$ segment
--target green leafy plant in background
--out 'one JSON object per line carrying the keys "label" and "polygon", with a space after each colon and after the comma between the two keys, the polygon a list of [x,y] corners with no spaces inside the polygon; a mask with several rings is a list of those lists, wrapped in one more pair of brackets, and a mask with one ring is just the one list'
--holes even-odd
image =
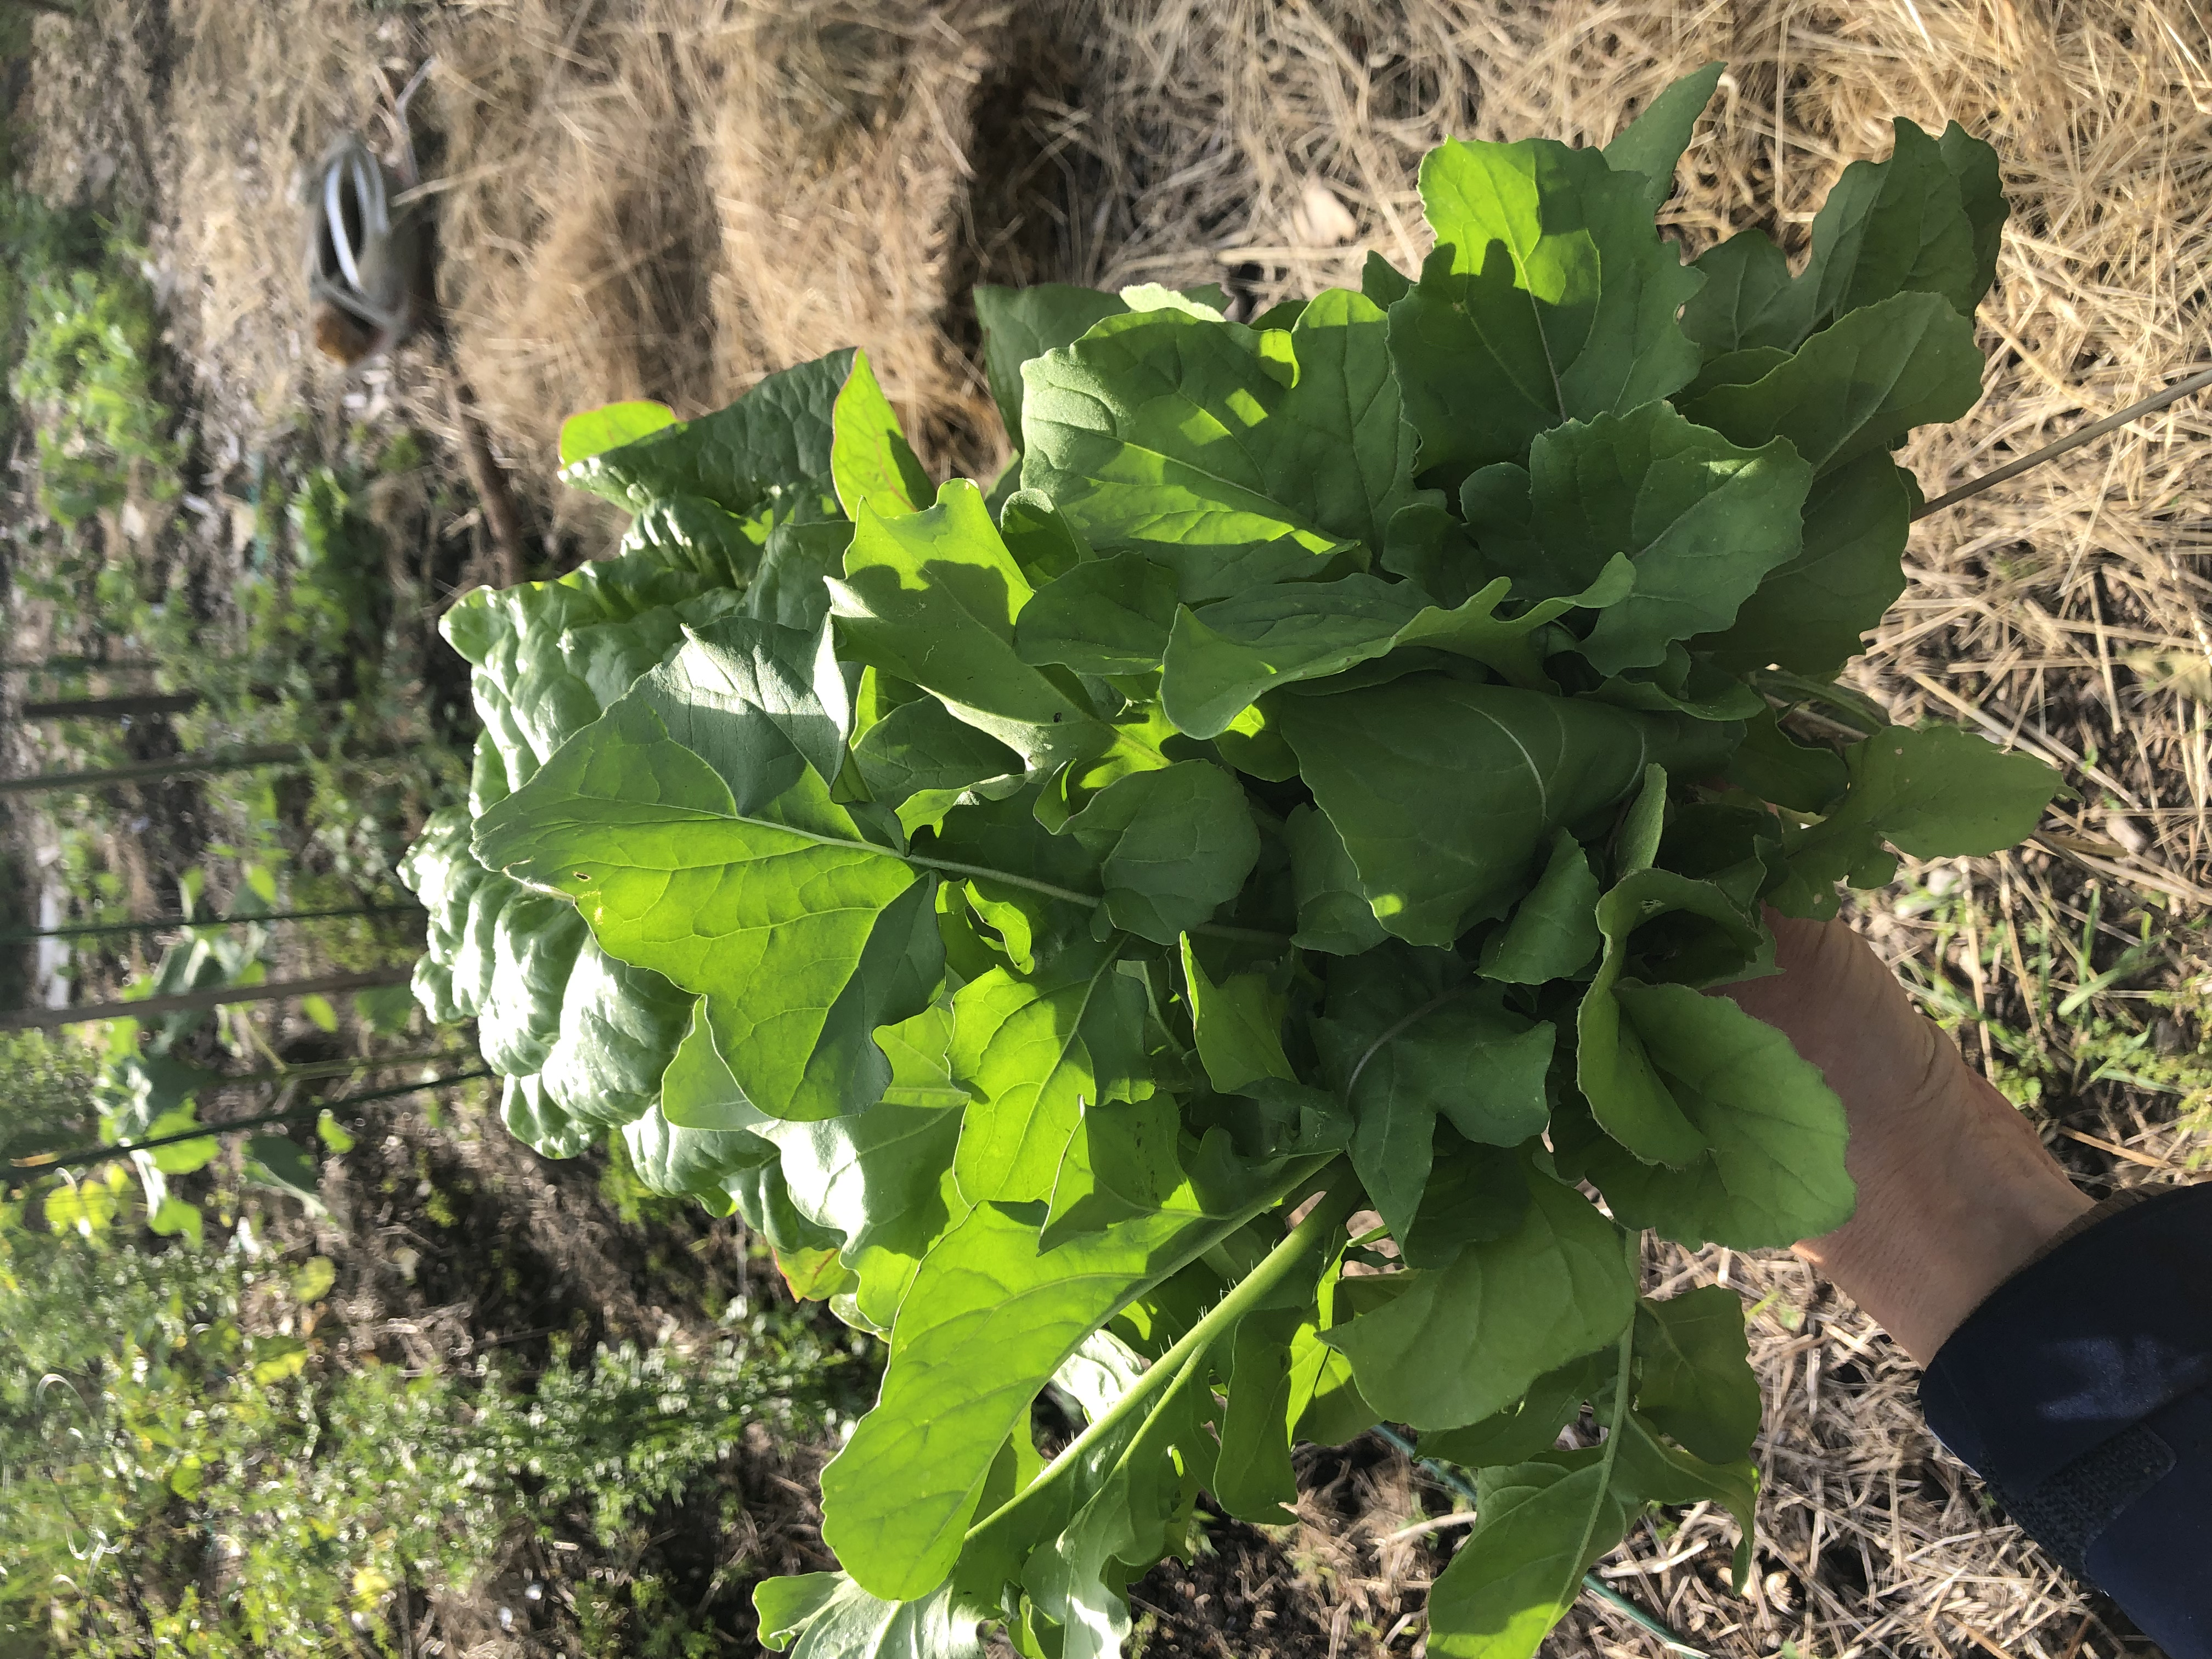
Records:
{"label": "green leafy plant in background", "polygon": [[[844,1568],[763,1588],[763,1639],[807,1656],[975,1653],[988,1623],[1024,1654],[1081,1659],[1121,1650],[1129,1579],[1186,1542],[1197,1497],[1260,1523],[1286,1519],[1296,1441],[1340,1441],[1387,1419],[1480,1474],[1481,1521],[1431,1592],[1432,1653],[1526,1656],[1648,1504],[1717,1503],[1752,1532],[1757,1397],[1733,1297],[1640,1295],[1641,1234],[1756,1249],[1831,1230],[1851,1212],[1840,1103],[1783,1036],[1706,990],[1771,969],[1765,908],[1817,916],[1914,856],[1985,854],[2032,830],[2056,780],[1960,730],[1884,727],[1841,754],[1792,738],[1753,676],[1832,676],[1896,595],[1917,485],[1891,453],[1914,428],[1963,416],[1980,389],[1973,323],[2006,210],[1986,146],[1900,124],[1892,159],[1849,168],[1816,222],[1804,270],[1750,232],[1686,264],[1652,225],[1717,65],[1673,88],[1602,152],[1543,142],[1443,144],[1419,175],[1436,251],[1413,276],[1370,258],[1364,284],[1234,323],[1211,294],[981,289],[988,376],[1022,453],[1000,485],[929,484],[861,355],[843,352],[769,379],[727,410],[688,424],[602,412],[572,427],[566,476],[637,513],[622,557],[562,582],[471,599],[451,621],[486,720],[470,811],[434,824],[410,869],[434,919],[418,988],[441,1018],[477,1012],[518,1133],[554,1153],[618,1121],[646,1180],[740,1212],[774,1243],[789,1283],[888,1344],[881,1397],[823,1475],[824,1534]],[[1033,1413],[1049,1387],[1085,1425],[1048,1459]],[[1603,1437],[1559,1447],[1586,1407]]]}
{"label": "green leafy plant in background", "polygon": [[[696,1346],[618,1345],[575,1355],[559,1346],[532,1385],[496,1364],[415,1374],[374,1362],[326,1372],[313,1328],[340,1284],[333,1261],[255,1255],[246,1234],[223,1250],[0,1225],[0,1650],[124,1656],[160,1651],[216,1658],[404,1651],[422,1595],[464,1595],[521,1537],[581,1530],[611,1553],[635,1553],[653,1510],[723,1480],[719,1467],[752,1422],[786,1434],[823,1433],[839,1413],[854,1369],[791,1310],[747,1311],[717,1340]],[[614,1594],[644,1613],[656,1584],[646,1577]],[[662,1610],[680,1637],[690,1621]]]}
{"label": "green leafy plant in background", "polygon": [[143,255],[112,228],[106,228],[97,258],[90,258],[70,220],[18,193],[0,202],[0,226],[11,234],[10,307],[21,317],[22,335],[9,388],[21,412],[36,425],[41,507],[64,526],[123,504],[135,487],[149,500],[165,502],[179,492],[180,448],[170,432],[172,412],[153,395],[155,342],[159,332],[150,287],[139,267]]}

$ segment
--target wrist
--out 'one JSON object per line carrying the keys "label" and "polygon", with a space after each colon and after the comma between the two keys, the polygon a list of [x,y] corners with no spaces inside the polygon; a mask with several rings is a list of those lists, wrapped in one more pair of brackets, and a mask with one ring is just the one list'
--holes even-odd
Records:
{"label": "wrist", "polygon": [[1906,1135],[1854,1137],[1846,1160],[1859,1190],[1859,1208],[1843,1228],[1797,1249],[1889,1331],[1915,1359],[1924,1364],[1977,1305],[2093,1205],[2044,1148],[2029,1122],[1946,1041],[1942,1040],[1925,1081],[1905,1110],[1879,1115],[1911,1127]]}

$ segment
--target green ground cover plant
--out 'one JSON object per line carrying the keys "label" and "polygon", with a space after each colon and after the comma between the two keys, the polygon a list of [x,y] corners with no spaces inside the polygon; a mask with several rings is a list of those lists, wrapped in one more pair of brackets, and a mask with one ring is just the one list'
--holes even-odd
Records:
{"label": "green ground cover plant", "polygon": [[[656,1508],[720,1483],[719,1467],[752,1422],[792,1437],[821,1432],[842,1398],[848,1357],[830,1352],[793,1310],[745,1310],[701,1351],[621,1344],[576,1354],[559,1346],[534,1379],[514,1364],[459,1365],[417,1376],[391,1364],[325,1368],[311,1331],[339,1282],[331,1259],[258,1254],[246,1229],[223,1248],[170,1247],[130,1234],[45,1231],[0,1209],[0,1650],[241,1659],[249,1655],[402,1654],[422,1595],[464,1594],[521,1538],[580,1533],[610,1549],[641,1531]],[[651,1579],[609,1595],[605,1613],[660,1629],[671,1654],[717,1650],[678,1608],[654,1608]]]}
{"label": "green ground cover plant", "polygon": [[1198,1499],[1255,1522],[1286,1521],[1295,1444],[1404,1425],[1428,1454],[1479,1470],[1480,1521],[1430,1593],[1431,1652],[1525,1659],[1649,1504],[1715,1503],[1753,1531],[1759,1398],[1733,1294],[1640,1295],[1641,1235],[1761,1249],[1832,1229],[1851,1212],[1841,1105],[1784,1037],[1705,990],[1771,969],[1766,910],[1820,916],[1915,857],[1986,854],[2033,830],[2057,780],[1960,729],[1887,726],[1841,752],[1799,743],[1760,687],[1822,688],[1896,596],[1917,485],[1891,453],[1915,427],[1962,416],[1980,393],[1974,323],[2007,210],[1987,146],[1899,123],[1891,159],[1848,168],[1816,221],[1802,271],[1755,229],[1686,264],[1653,226],[1717,65],[1674,88],[1601,152],[1541,141],[1442,145],[1419,177],[1436,250],[1415,275],[1370,258],[1364,283],[1233,322],[1218,291],[979,290],[989,380],[1021,455],[998,483],[930,484],[861,354],[848,350],[771,377],[726,411],[685,425],[631,405],[579,418],[564,475],[636,514],[621,556],[556,582],[469,597],[448,621],[485,720],[469,805],[434,820],[406,868],[432,915],[417,992],[437,1018],[477,1017],[515,1133],[557,1155],[618,1127],[647,1182],[740,1213],[773,1243],[788,1282],[888,1345],[881,1397],[823,1475],[824,1533],[844,1571],[769,1583],[757,1596],[764,1641],[807,1656],[976,1653],[987,1624],[1026,1655],[1085,1659],[1122,1650],[1128,1581],[1185,1543]]}

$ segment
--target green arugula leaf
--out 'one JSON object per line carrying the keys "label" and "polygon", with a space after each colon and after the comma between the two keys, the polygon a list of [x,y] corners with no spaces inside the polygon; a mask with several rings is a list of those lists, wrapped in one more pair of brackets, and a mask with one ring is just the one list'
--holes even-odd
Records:
{"label": "green arugula leaf", "polygon": [[1291,941],[1301,948],[1352,957],[1381,944],[1388,936],[1371,908],[1350,854],[1333,823],[1316,807],[1303,805],[1292,810],[1285,823],[1284,838],[1291,859],[1292,880],[1297,909],[1297,930]]}
{"label": "green arugula leaf", "polygon": [[[934,944],[927,885],[893,853],[869,841],[769,713],[734,701],[734,659],[700,636],[568,745],[526,786],[477,821],[477,855],[528,884],[573,898],[605,951],[705,997],[714,1041],[748,1099],[771,1116],[814,1118],[862,1109],[881,1096],[890,1067],[867,1034],[927,1006],[935,979],[907,969],[918,938]],[[670,721],[707,753],[672,737]]]}
{"label": "green arugula leaf", "polygon": [[1617,1546],[1648,1502],[1718,1501],[1739,1516],[1747,1544],[1739,1550],[1738,1583],[1747,1568],[1749,1530],[1758,1477],[1748,1464],[1711,1466],[1663,1442],[1638,1417],[1630,1413],[1613,1424],[1607,1445],[1574,1451],[1550,1452],[1509,1468],[1483,1470],[1478,1486],[1480,1522],[1432,1588],[1430,1602],[1430,1650],[1457,1659],[1533,1659],[1544,1637],[1580,1593],[1583,1574]]}
{"label": "green arugula leaf", "polygon": [[558,459],[564,467],[638,441],[678,422],[673,411],[665,404],[647,400],[611,403],[565,417],[558,434]]}
{"label": "green arugula leaf", "polygon": [[1803,280],[1815,287],[1814,326],[1905,292],[1926,292],[1941,295],[1963,317],[1971,318],[1989,283],[1981,276],[1984,237],[1966,210],[1959,179],[1942,146],[1911,121],[1895,118],[1892,156],[1881,162],[1857,161],[1844,169],[1814,220],[1810,257]]}
{"label": "green arugula leaf", "polygon": [[1083,810],[1067,820],[1063,830],[1097,860],[1104,890],[1104,915],[1114,926],[1161,944],[1173,944],[1182,933],[1206,922],[1242,890],[1260,854],[1261,844],[1242,788],[1227,771],[1204,761],[1188,761],[1121,777],[1097,793]]}
{"label": "green arugula leaf", "polygon": [[997,969],[955,993],[951,1073],[975,1097],[962,1132],[956,1166],[961,1191],[970,1203],[1049,1198],[1059,1166],[1085,1104],[1145,1099],[1155,1088],[1143,1042],[1145,993],[1140,981],[1120,971],[1112,945],[1079,941],[1029,975]]}
{"label": "green arugula leaf", "polygon": [[1042,587],[1024,608],[1016,628],[1016,650],[1023,660],[1039,666],[1058,663],[1081,673],[1103,676],[1141,673],[1160,665],[1176,613],[1176,588],[1174,574],[1139,554],[1129,554],[1080,563]]}
{"label": "green arugula leaf", "polygon": [[1405,1290],[1392,1301],[1328,1332],[1327,1340],[1350,1358],[1361,1393],[1388,1419],[1434,1430],[1480,1422],[1522,1398],[1543,1374],[1614,1340],[1633,1317],[1637,1293],[1617,1231],[1585,1199],[1557,1182],[1538,1176],[1530,1181],[1532,1201],[1518,1231],[1502,1240],[1471,1244],[1448,1267],[1405,1274]]}
{"label": "green arugula leaf", "polygon": [[985,1651],[975,1618],[957,1610],[949,1588],[919,1600],[890,1602],[868,1595],[844,1573],[816,1573],[763,1580],[754,1593],[762,1644],[773,1651],[790,1650],[794,1659],[982,1659]]}
{"label": "green arugula leaf", "polygon": [[1259,973],[1230,974],[1216,984],[1198,959],[1188,934],[1182,939],[1182,961],[1198,1055],[1208,1078],[1217,1090],[1231,1094],[1263,1078],[1295,1080],[1296,1074],[1284,1052],[1281,1032],[1285,1005],[1285,995],[1271,988],[1267,975]]}
{"label": "green arugula leaf", "polygon": [[1783,440],[1747,450],[1680,417],[1664,404],[1651,404],[1623,416],[1602,416],[1587,423],[1570,422],[1536,437],[1529,461],[1529,530],[1540,552],[1533,568],[1516,560],[1500,563],[1524,591],[1541,594],[1589,586],[1617,554],[1633,562],[1633,590],[1603,611],[1580,650],[1604,674],[1661,663],[1671,641],[1727,626],[1766,574],[1801,554],[1801,519],[1811,471]]}
{"label": "green arugula leaf", "polygon": [[1010,438],[1018,446],[1023,441],[1024,364],[1052,350],[1073,344],[1101,319],[1127,313],[1130,307],[1120,296],[1094,289],[1057,284],[1042,284],[1018,289],[978,285],[971,292],[983,333],[985,367],[988,383]]}
{"label": "green arugula leaf", "polygon": [[1743,1307],[1735,1292],[1723,1285],[1697,1287],[1668,1299],[1639,1303],[1636,1340],[1640,1369],[1635,1407],[1645,1418],[1708,1463],[1729,1464],[1747,1455],[1760,1422],[1761,1396],[1759,1382],[1748,1362]]}
{"label": "green arugula leaf", "polygon": [[1419,1443],[1422,1455],[1471,1468],[1486,1468],[1524,1462],[1553,1448],[1562,1429],[1577,1418],[1584,1401],[1598,1395],[1614,1375],[1615,1354],[1601,1348],[1539,1376],[1519,1401],[1474,1425],[1422,1434]]}
{"label": "green arugula leaf", "polygon": [[1707,278],[1705,286],[1686,304],[1681,318],[1682,329],[1702,348],[1708,369],[1718,360],[1756,349],[1775,349],[1785,354],[1795,351],[1814,326],[1816,285],[1795,280],[1784,253],[1763,230],[1747,228],[1705,252],[1692,264]]}
{"label": "green arugula leaf", "polygon": [[1669,945],[1692,944],[1689,963],[1657,959],[1661,969],[1716,978],[1739,971],[1755,959],[1765,940],[1763,927],[1716,885],[1664,870],[1644,868],[1629,873],[1599,901],[1595,917],[1606,945],[1599,970],[1583,996],[1577,1016],[1577,1083],[1606,1133],[1642,1160],[1682,1168],[1697,1163],[1708,1143],[1650,1058],[1653,1021],[1663,1019],[1669,1004],[1632,996],[1644,982],[1628,975],[1638,930],[1666,918],[1692,927],[1689,936],[1654,941],[1655,955]]}
{"label": "green arugula leaf", "polygon": [[1917,425],[1958,419],[1979,399],[1982,359],[1974,344],[1973,325],[1936,295],[1905,294],[1849,313],[1810,339],[1786,361],[1750,384],[1717,386],[1686,401],[1683,413],[1748,448],[1785,437],[1819,477],[1865,455],[1885,450]]}
{"label": "green arugula leaf", "polygon": [[1698,1155],[1674,1169],[1601,1148],[1588,1170],[1618,1218],[1693,1247],[1709,1242],[1741,1249],[1780,1248],[1834,1230],[1851,1214],[1855,1189],[1843,1166],[1845,1128],[1841,1104],[1815,1067],[1798,1056],[1784,1035],[1744,1013],[1725,997],[1705,995],[1686,986],[1626,984],[1617,992],[1620,1005],[1638,1036],[1654,1079],[1705,1146]]}
{"label": "green arugula leaf", "polygon": [[1107,1319],[1273,1201],[1271,1194],[1225,1217],[1209,1216],[1188,1187],[1153,1214],[1075,1238],[1039,1255],[1036,1224],[991,1203],[975,1209],[930,1249],[900,1307],[879,1401],[823,1474],[824,1537],[856,1581],[879,1596],[908,1600],[930,1594],[954,1568],[994,1461],[1039,1389]]}
{"label": "green arugula leaf", "polygon": [[1640,172],[1613,172],[1601,155],[1540,139],[1508,144],[1447,142],[1423,159],[1420,192],[1437,246],[1413,289],[1390,307],[1389,343],[1425,475],[1454,482],[1484,464],[1521,459],[1536,434],[1566,419],[1588,419],[1668,397],[1697,374],[1699,354],[1675,319],[1703,280],[1656,236],[1645,201],[1650,185]]}
{"label": "green arugula leaf", "polygon": [[921,511],[934,499],[935,492],[904,435],[896,416],[875,379],[865,351],[854,351],[851,371],[833,406],[830,471],[837,498],[847,516],[858,522],[864,504],[883,515]]}
{"label": "green arugula leaf", "polygon": [[1421,675],[1336,696],[1286,699],[1283,728],[1318,805],[1341,835],[1375,915],[1387,931],[1415,944],[1449,944],[1467,925],[1504,915],[1520,895],[1540,851],[1559,830],[1581,824],[1623,801],[1641,782],[1644,766],[1656,761],[1673,773],[1698,776],[1723,764],[1739,732],[1735,726],[1627,712],[1592,702]]}
{"label": "green arugula leaf", "polygon": [[1863,636],[1874,629],[1904,590],[1903,554],[1912,514],[1921,499],[1911,475],[1882,453],[1867,453],[1814,483],[1805,501],[1803,548],[1797,556],[1772,571],[1741,607],[1727,631],[1692,641],[1723,666],[1738,671],[1773,665],[1820,678],[1829,677],[1863,647]]}
{"label": "green arugula leaf", "polygon": [[1595,914],[1601,890],[1586,854],[1571,832],[1556,835],[1547,866],[1528,894],[1516,908],[1507,926],[1486,942],[1481,957],[1482,976],[1502,982],[1535,985],[1577,975],[1598,953],[1601,941]]}
{"label": "green arugula leaf", "polygon": [[1646,180],[1642,202],[1647,214],[1658,212],[1672,192],[1677,167],[1688,146],[1695,123],[1710,101],[1726,65],[1717,60],[1675,81],[1654,98],[1630,125],[1603,147],[1602,155],[1614,171],[1638,173]]}
{"label": "green arugula leaf", "polygon": [[1033,591],[1001,540],[974,484],[957,479],[945,484],[935,506],[920,513],[888,518],[865,511],[847,556],[844,580],[829,583],[840,645],[848,659],[858,660],[933,691],[956,716],[1019,751],[1033,768],[1098,750],[1109,740],[1074,686],[1062,684],[1023,660],[1015,649],[1015,621]]}
{"label": "green arugula leaf", "polygon": [[1176,571],[1185,603],[1228,597],[1261,582],[1318,571],[1341,543],[1355,540],[1379,551],[1389,518],[1412,499],[1412,437],[1401,422],[1379,308],[1357,295],[1333,290],[1311,302],[1291,331],[1261,332],[1168,310],[1105,319],[1076,343],[1026,365],[1024,489],[1042,491],[1102,550],[1138,550]]}
{"label": "green arugula leaf", "polygon": [[596,454],[563,469],[562,479],[637,513],[672,498],[690,497],[709,502],[741,520],[765,511],[780,514],[820,504],[832,494],[832,418],[836,400],[850,376],[855,353],[848,349],[765,377],[728,408],[699,420],[667,426],[631,443]]}
{"label": "green arugula leaf", "polygon": [[1894,860],[1881,851],[1884,842],[1916,858],[1986,855],[2030,835],[2061,784],[2056,774],[2028,755],[2005,751],[1961,728],[1936,726],[1918,729],[1889,726],[1844,751],[1851,787],[1825,819],[1784,835],[1793,885],[1776,902],[1794,914],[1833,915],[1833,883],[1848,878],[1857,885],[1879,885],[1893,872]]}
{"label": "green arugula leaf", "polygon": [[1553,1048],[1554,1029],[1508,1011],[1499,990],[1476,979],[1451,952],[1394,945],[1332,964],[1324,1018],[1314,1022],[1313,1035],[1327,1082],[1350,1106],[1355,1122],[1350,1156],[1371,1202],[1401,1242],[1410,1230],[1430,1175],[1437,1120],[1441,1115],[1469,1140],[1510,1147],[1540,1132],[1547,1118],[1546,1077]]}

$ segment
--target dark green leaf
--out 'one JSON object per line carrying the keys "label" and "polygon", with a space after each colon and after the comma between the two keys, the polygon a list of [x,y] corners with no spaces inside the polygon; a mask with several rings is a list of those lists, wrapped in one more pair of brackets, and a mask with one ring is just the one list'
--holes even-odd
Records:
{"label": "dark green leaf", "polygon": [[1723,764],[1738,734],[1734,726],[1622,711],[1600,704],[1422,675],[1334,696],[1285,699],[1283,726],[1317,802],[1341,835],[1376,915],[1388,931],[1417,944],[1449,944],[1467,925],[1503,915],[1524,890],[1539,854],[1559,830],[1582,824],[1620,802],[1641,783],[1644,768],[1655,761],[1683,775],[1704,775]]}
{"label": "dark green leaf", "polygon": [[1407,418],[1419,434],[1422,472],[1453,481],[1488,463],[1521,459],[1535,434],[1565,421],[1626,410],[1673,393],[1696,374],[1699,355],[1675,319],[1701,281],[1654,232],[1642,173],[1611,170],[1601,155],[1544,139],[1507,144],[1446,142],[1422,161],[1420,191],[1437,245],[1416,287],[1390,307],[1389,345],[1404,390]]}
{"label": "dark green leaf", "polygon": [[1708,1463],[1729,1463],[1747,1455],[1760,1422],[1761,1396],[1758,1378],[1748,1364],[1743,1305],[1734,1291],[1723,1285],[1699,1286],[1663,1300],[1642,1302],[1638,1309],[1637,1345],[1640,1364],[1636,1407],[1667,1434]]}
{"label": "dark green leaf", "polygon": [[1510,921],[1483,949],[1481,972],[1485,977],[1504,982],[1535,985],[1577,974],[1597,953],[1601,941],[1595,915],[1600,889],[1586,854],[1572,835],[1562,830],[1554,839],[1549,860],[1535,884],[1515,910]]}
{"label": "dark green leaf", "polygon": [[1689,143],[1695,123],[1709,102],[1726,65],[1713,61],[1673,82],[1650,102],[1636,118],[1602,149],[1606,161],[1613,170],[1642,174],[1644,179],[1644,206],[1648,213],[1656,213],[1672,192],[1677,167]]}
{"label": "dark green leaf", "polygon": [[1112,782],[1066,823],[1065,830],[1098,861],[1107,915],[1115,926],[1158,943],[1172,945],[1180,934],[1205,922],[1241,890],[1260,855],[1260,841],[1242,789],[1228,772],[1205,761],[1185,761],[1158,769],[1136,772]]}
{"label": "dark green leaf", "polygon": [[1684,413],[1746,447],[1765,445],[1778,436],[1786,438],[1818,477],[1836,471],[1863,455],[1883,451],[1921,424],[1958,419],[1980,397],[1982,362],[1971,323],[1936,295],[1905,294],[1853,312],[1807,341],[1788,361],[1749,385],[1720,386],[1687,402]]}
{"label": "dark green leaf", "polygon": [[1017,289],[978,284],[972,295],[982,330],[987,378],[1010,437],[1018,446],[1023,441],[1023,365],[1048,351],[1072,344],[1103,318],[1126,313],[1129,306],[1117,295],[1090,289],[1056,284],[1042,284]]}
{"label": "dark green leaf", "polygon": [[1584,1198],[1558,1182],[1539,1176],[1531,1179],[1532,1202],[1519,1231],[1496,1242],[1471,1244],[1445,1269],[1407,1273],[1405,1291],[1392,1302],[1328,1333],[1330,1341],[1350,1357],[1362,1393],[1386,1419],[1432,1430],[1478,1423],[1522,1398],[1543,1374],[1614,1340],[1633,1316],[1637,1291],[1619,1232]]}

